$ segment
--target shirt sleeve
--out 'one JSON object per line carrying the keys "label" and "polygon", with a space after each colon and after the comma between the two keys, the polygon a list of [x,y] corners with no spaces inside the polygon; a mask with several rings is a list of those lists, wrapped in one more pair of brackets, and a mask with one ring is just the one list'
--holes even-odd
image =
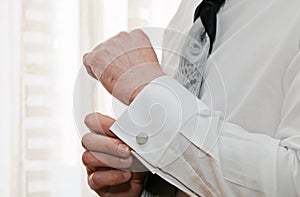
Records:
{"label": "shirt sleeve", "polygon": [[291,94],[286,96],[286,102],[283,107],[282,121],[278,129],[287,134],[281,138],[275,138],[262,134],[252,133],[235,124],[225,121],[222,113],[210,109],[200,100],[189,92],[171,77],[163,76],[154,80],[143,89],[130,106],[112,126],[111,130],[134,150],[136,156],[151,172],[157,174],[178,188],[191,196],[300,196],[300,160],[300,127],[299,123],[300,97],[300,76],[295,76],[294,80],[290,81],[288,90]]}

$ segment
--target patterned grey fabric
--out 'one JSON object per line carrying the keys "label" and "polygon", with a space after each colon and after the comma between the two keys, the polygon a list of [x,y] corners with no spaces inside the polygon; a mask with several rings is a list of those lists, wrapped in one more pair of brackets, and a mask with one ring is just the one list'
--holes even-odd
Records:
{"label": "patterned grey fabric", "polygon": [[205,72],[205,66],[207,58],[209,54],[210,41],[208,36],[202,23],[199,17],[195,22],[191,29],[183,47],[182,54],[178,68],[178,70],[175,75],[174,78],[196,96],[199,97],[200,95],[200,91],[203,79],[203,75]]}

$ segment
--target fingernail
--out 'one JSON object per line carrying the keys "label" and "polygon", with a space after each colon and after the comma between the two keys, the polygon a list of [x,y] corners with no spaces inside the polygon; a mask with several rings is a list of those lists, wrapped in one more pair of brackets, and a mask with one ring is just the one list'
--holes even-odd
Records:
{"label": "fingernail", "polygon": [[131,173],[127,171],[123,172],[123,175],[125,179],[129,179],[131,177]]}
{"label": "fingernail", "polygon": [[126,166],[126,167],[130,165],[132,160],[130,159],[132,158],[129,158],[125,159],[120,159],[120,161],[123,167]]}
{"label": "fingernail", "polygon": [[127,147],[125,144],[119,144],[118,147],[118,153],[123,156],[127,156],[130,152],[129,151],[128,145]]}

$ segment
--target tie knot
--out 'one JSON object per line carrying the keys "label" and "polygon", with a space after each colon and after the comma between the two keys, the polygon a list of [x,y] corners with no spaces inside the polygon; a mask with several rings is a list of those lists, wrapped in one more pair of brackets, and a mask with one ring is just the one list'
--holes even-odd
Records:
{"label": "tie knot", "polygon": [[200,17],[203,24],[208,35],[210,40],[210,44],[209,53],[211,53],[216,34],[216,30],[217,14],[223,4],[224,4],[225,0],[203,0],[196,9],[194,15],[194,22]]}
{"label": "tie knot", "polygon": [[212,13],[216,15],[220,9],[223,4],[224,4],[225,0],[203,0],[196,9],[194,15],[194,23],[202,14],[203,16],[203,12],[208,12]]}

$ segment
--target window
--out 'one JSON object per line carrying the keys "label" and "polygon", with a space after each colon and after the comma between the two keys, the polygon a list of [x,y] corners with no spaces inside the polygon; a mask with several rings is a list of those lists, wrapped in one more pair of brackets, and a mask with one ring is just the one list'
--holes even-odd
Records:
{"label": "window", "polygon": [[[2,0],[0,4],[1,37],[0,58],[1,62],[0,83],[1,108],[0,119],[0,147],[3,158],[0,162],[0,196],[25,197],[71,196],[78,197],[94,196],[93,192],[87,187],[85,171],[81,162],[82,149],[79,136],[87,130],[82,123],[85,115],[96,110],[112,115],[112,98],[105,90],[85,73],[81,65],[81,55],[86,51],[90,50],[97,44],[121,31],[142,26],[148,26],[165,27],[173,16],[181,0],[78,0]],[[78,112],[78,116],[73,117],[74,112]],[[76,88],[74,93],[74,83]]]}

